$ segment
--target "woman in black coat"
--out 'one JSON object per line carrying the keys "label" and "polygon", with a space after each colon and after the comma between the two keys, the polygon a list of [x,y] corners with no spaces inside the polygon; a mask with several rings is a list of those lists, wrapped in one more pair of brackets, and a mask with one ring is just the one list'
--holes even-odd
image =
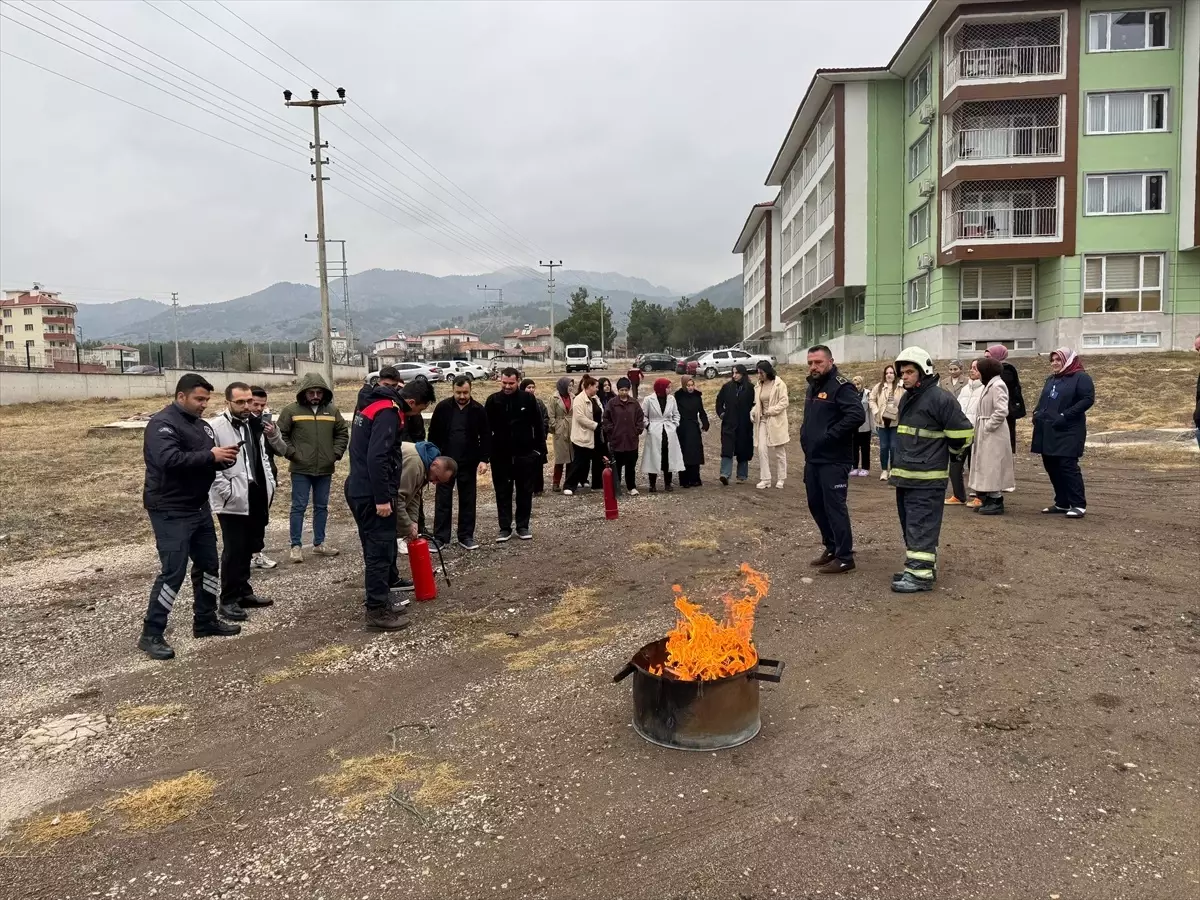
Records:
{"label": "woman in black coat", "polygon": [[1002,364],[1001,376],[1009,394],[1009,410],[1007,421],[1011,446],[1014,454],[1016,450],[1016,421],[1026,416],[1026,407],[1018,372],[1014,366],[1006,361],[1009,351],[1003,344],[997,344],[987,348],[985,355]]}
{"label": "woman in black coat", "polygon": [[1070,348],[1059,348],[1051,353],[1052,374],[1046,381],[1033,416],[1033,434],[1031,452],[1040,454],[1054,489],[1054,503],[1041,511],[1047,514],[1064,514],[1068,518],[1081,518],[1087,513],[1083,479],[1079,464],[1086,443],[1086,412],[1095,402],[1094,382],[1084,370],[1082,362]]}
{"label": "woman in black coat", "polygon": [[715,412],[721,423],[721,449],[720,480],[723,485],[727,485],[734,472],[733,462],[737,459],[737,483],[743,483],[747,480],[749,463],[753,456],[754,435],[751,414],[754,407],[754,389],[749,380],[748,371],[744,365],[738,363],[734,368],[731,378],[721,389],[716,399]]}
{"label": "woman in black coat", "polygon": [[709,429],[709,420],[703,406],[703,397],[695,388],[694,377],[685,374],[681,379],[682,387],[674,393],[680,416],[680,422],[677,428],[677,435],[685,467],[680,477],[680,488],[686,488],[701,486],[700,468],[705,461],[702,433]]}

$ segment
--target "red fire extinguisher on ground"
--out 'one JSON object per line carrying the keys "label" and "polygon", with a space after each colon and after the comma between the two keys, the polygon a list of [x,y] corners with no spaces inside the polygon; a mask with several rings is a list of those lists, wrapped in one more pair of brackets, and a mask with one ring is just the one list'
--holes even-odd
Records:
{"label": "red fire extinguisher on ground", "polygon": [[421,602],[433,601],[436,597],[437,592],[428,540],[422,538],[418,538],[409,542],[408,547],[408,556],[414,589],[414,599]]}
{"label": "red fire extinguisher on ground", "polygon": [[618,507],[615,492],[615,484],[611,461],[606,458],[602,475],[602,479],[605,509],[605,516],[607,520],[614,520],[618,518]]}

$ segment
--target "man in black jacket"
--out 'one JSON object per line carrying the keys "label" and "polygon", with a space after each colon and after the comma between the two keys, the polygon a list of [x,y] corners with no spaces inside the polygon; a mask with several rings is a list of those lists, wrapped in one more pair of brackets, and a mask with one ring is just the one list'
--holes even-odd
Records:
{"label": "man in black jacket", "polygon": [[490,458],[491,433],[483,406],[471,397],[471,378],[461,375],[454,380],[452,398],[444,399],[435,407],[429,429],[429,440],[458,464],[455,482],[437,485],[435,496],[434,540],[444,547],[450,543],[454,488],[458,489],[458,517],[457,542],[465,550],[476,550],[479,546],[474,537],[476,517],[476,478],[487,471]]}
{"label": "man in black jacket", "polygon": [[357,395],[355,411],[357,413],[374,400],[374,388],[381,385],[399,389],[401,382],[399,371],[393,366],[387,365],[380,368],[376,386],[366,382]]}
{"label": "man in black jacket", "polygon": [[516,492],[516,533],[521,540],[532,540],[531,520],[534,478],[537,467],[541,465],[546,436],[534,395],[518,390],[519,372],[510,366],[501,372],[501,390],[491,395],[485,404],[491,440],[492,476],[496,495],[499,526],[498,543],[508,542],[512,538],[514,484]]}
{"label": "man in black jacket", "polygon": [[397,567],[396,514],[392,501],[399,487],[400,461],[401,397],[393,386],[381,384],[373,388],[366,405],[354,414],[350,444],[350,471],[344,489],[347,502],[357,524],[364,561],[364,616],[367,627],[390,631],[402,629],[410,623],[407,616],[390,602],[392,582],[398,582]]}
{"label": "man in black jacket", "polygon": [[241,627],[217,619],[217,598],[220,588],[216,534],[208,495],[217,471],[235,464],[240,446],[216,447],[213,430],[202,418],[213,387],[201,376],[190,372],[178,380],[174,401],[150,419],[145,430],[143,453],[146,467],[143,500],[154,534],[162,568],[152,587],[138,647],[153,659],[168,660],[176,655],[163,635],[191,558],[194,604],[193,637],[236,635]]}
{"label": "man in black jacket", "polygon": [[804,417],[799,439],[805,455],[804,479],[809,509],[819,528],[825,551],[810,563],[821,574],[841,574],[855,569],[852,531],[847,502],[849,472],[853,464],[854,435],[865,420],[860,393],[850,381],[839,374],[828,346],[818,345],[808,349],[807,362],[809,372]]}

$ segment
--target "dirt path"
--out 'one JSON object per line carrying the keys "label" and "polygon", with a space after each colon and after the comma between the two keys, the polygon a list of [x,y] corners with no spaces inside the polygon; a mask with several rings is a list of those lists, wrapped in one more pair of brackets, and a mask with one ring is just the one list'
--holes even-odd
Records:
{"label": "dirt path", "polygon": [[[0,849],[0,881],[13,898],[446,898],[518,897],[575,900],[729,900],[733,898],[1185,898],[1200,892],[1200,665],[1200,602],[1196,598],[1200,511],[1193,472],[1153,473],[1096,461],[1087,468],[1090,515],[1079,523],[1037,515],[1047,488],[1036,459],[1021,457],[1010,516],[988,519],[948,509],[941,585],[935,593],[908,600],[886,591],[902,553],[891,490],[872,478],[851,486],[860,565],[853,575],[807,584],[807,561],[817,550],[797,471],[785,491],[715,485],[625,502],[619,522],[604,523],[599,496],[546,496],[535,505],[535,540],[449,556],[453,584],[400,635],[371,635],[360,629],[358,555],[347,515],[337,505],[331,533],[344,556],[256,575],[261,592],[276,599],[237,639],[192,641],[181,605],[171,636],[180,658],[165,666],[144,660],[132,647],[155,559],[148,545],[13,565],[4,576],[0,645],[0,798],[12,830]],[[629,687],[610,680],[633,651],[671,626],[671,583],[707,600],[733,585],[742,560],[772,577],[755,635],[762,653],[787,660],[782,684],[763,687],[764,730],[751,744],[718,755],[671,752],[646,744],[629,728]],[[166,828],[141,830],[110,803],[123,792],[200,769],[216,780],[210,799]],[[41,722],[77,712],[107,715],[107,730],[58,755],[28,748],[21,736]],[[87,809],[85,833],[47,845],[20,839],[28,822]],[[480,503],[480,539],[494,536],[494,512]],[[278,509],[270,548],[287,543]]]}

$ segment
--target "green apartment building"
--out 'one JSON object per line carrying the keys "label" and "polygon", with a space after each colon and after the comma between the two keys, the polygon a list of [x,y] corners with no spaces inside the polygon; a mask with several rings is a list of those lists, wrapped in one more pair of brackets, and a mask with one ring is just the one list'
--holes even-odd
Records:
{"label": "green apartment building", "polygon": [[886,358],[905,345],[920,344],[938,359],[971,355],[1000,342],[1019,353],[1048,352],[1059,345],[1091,350],[1186,349],[1200,329],[1200,212],[1197,144],[1200,137],[1200,0],[1071,2],[932,0],[888,65],[878,68],[817,70],[765,180],[779,194],[753,207],[733,250],[743,256],[745,338],[769,341],[778,356],[799,359],[809,344],[825,343],[844,361]]}

